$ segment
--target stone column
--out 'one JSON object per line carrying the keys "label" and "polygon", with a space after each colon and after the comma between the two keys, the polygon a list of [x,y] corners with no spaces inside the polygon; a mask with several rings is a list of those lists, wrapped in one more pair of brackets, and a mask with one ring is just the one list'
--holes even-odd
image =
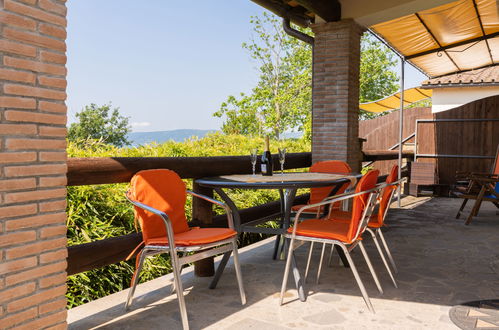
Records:
{"label": "stone column", "polygon": [[66,91],[66,11],[65,0],[2,0],[0,4],[0,328],[5,329],[66,329],[66,259],[67,255],[66,228],[66,108],[65,103]]}
{"label": "stone column", "polygon": [[313,100],[312,121],[312,162],[328,160],[342,160],[348,162],[354,171],[360,171],[361,158],[360,145],[358,138],[359,90],[360,40],[363,31],[362,27],[352,20],[343,20],[341,21],[313,25],[312,29],[315,34],[315,42],[313,60],[313,89],[312,96]]}

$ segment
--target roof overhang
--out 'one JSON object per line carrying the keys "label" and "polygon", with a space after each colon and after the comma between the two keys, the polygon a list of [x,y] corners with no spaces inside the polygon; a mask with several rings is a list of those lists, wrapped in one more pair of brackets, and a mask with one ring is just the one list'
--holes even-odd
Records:
{"label": "roof overhang", "polygon": [[448,0],[385,0],[381,1],[363,0],[251,0],[300,26],[308,26],[313,23],[337,21],[344,18],[350,18],[370,29],[413,65],[432,78],[498,64],[499,60],[499,23],[498,0],[461,0],[452,2]]}
{"label": "roof overhang", "polygon": [[371,26],[373,32],[383,39],[410,62],[432,77],[436,77],[494,65],[499,63],[499,22],[498,5],[496,0],[460,0],[430,9],[421,11]]}

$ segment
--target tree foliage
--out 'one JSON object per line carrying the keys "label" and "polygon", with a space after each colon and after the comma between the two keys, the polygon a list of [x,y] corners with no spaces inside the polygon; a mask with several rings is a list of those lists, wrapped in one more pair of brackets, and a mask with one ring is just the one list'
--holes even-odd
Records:
{"label": "tree foliage", "polygon": [[243,43],[242,47],[248,51],[252,59],[259,64],[259,80],[249,96],[241,92],[240,97],[230,96],[213,115],[225,119],[221,130],[227,134],[241,134],[255,136],[266,134],[279,138],[283,132],[297,129],[303,132],[306,122],[310,119],[311,97],[311,47],[303,42],[289,36],[283,31],[280,21],[265,12],[263,18],[251,17],[254,35],[248,43]]}
{"label": "tree foliage", "polygon": [[[224,118],[221,130],[227,134],[240,134],[252,136],[267,134],[277,138],[284,132],[297,130],[304,132],[305,137],[310,137],[311,129],[311,89],[312,67],[312,53],[309,45],[286,34],[281,27],[280,21],[264,12],[263,18],[252,17],[254,37],[247,43],[243,43],[243,47],[259,65],[259,81],[250,94],[241,93],[238,97],[230,95],[213,116]],[[397,61],[393,53],[379,41],[365,34],[361,40],[360,91],[360,102],[372,101],[389,95],[397,90],[398,77],[392,70]],[[360,120],[379,115],[361,111]],[[293,27],[303,32],[310,34],[309,30]]]}
{"label": "tree foliage", "polygon": [[[399,86],[399,79],[396,73],[392,71],[397,62],[396,56],[391,50],[376,39],[368,34],[363,34],[361,41],[360,80],[359,78],[360,94],[359,99],[360,103],[368,102],[377,100],[392,94],[398,90]],[[361,110],[360,119],[369,119],[381,115]]]}
{"label": "tree foliage", "polygon": [[93,104],[87,106],[80,112],[76,114],[78,122],[71,124],[68,133],[68,137],[69,141],[82,145],[89,140],[99,140],[118,147],[122,147],[130,144],[127,138],[128,133],[132,130],[129,124],[129,118],[121,115],[118,108],[111,109],[111,104],[107,104],[100,106]]}

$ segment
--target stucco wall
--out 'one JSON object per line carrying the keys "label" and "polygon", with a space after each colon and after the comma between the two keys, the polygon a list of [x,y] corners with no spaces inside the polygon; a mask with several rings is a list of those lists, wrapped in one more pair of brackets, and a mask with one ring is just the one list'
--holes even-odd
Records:
{"label": "stucco wall", "polygon": [[437,88],[433,89],[432,104],[432,113],[435,113],[447,110],[490,96],[499,95],[499,86],[478,86],[476,87],[459,87]]}

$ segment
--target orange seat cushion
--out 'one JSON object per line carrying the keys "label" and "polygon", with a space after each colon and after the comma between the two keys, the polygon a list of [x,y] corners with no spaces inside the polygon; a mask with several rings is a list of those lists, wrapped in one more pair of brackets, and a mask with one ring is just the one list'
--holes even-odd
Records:
{"label": "orange seat cushion", "polygon": [[[238,234],[233,229],[225,228],[204,228],[194,227],[189,230],[185,232],[175,234],[174,237],[176,245],[181,246],[190,246],[206,244],[212,243],[224,240],[233,237]],[[168,241],[166,237],[148,239],[147,244],[149,245],[167,245]]]}
{"label": "orange seat cushion", "polygon": [[[310,219],[302,222],[297,225],[296,235],[337,240],[346,243],[350,243],[348,239],[349,223],[341,221],[332,221],[316,219]],[[288,232],[292,234],[293,228],[289,228]]]}
{"label": "orange seat cushion", "polygon": [[[332,221],[347,222],[347,223],[351,221],[351,212],[350,212],[338,210],[336,211],[332,211],[328,219]],[[380,228],[384,225],[378,222],[378,213],[376,212],[372,214],[368,223],[368,227],[373,228]]]}

